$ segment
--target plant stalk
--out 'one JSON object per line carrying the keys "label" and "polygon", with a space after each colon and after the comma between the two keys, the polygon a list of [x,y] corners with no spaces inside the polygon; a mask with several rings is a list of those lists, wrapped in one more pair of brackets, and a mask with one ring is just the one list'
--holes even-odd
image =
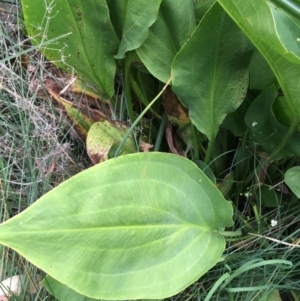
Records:
{"label": "plant stalk", "polygon": [[242,235],[242,231],[243,230],[239,229],[235,231],[218,231],[219,234],[225,237],[235,237],[240,236]]}
{"label": "plant stalk", "polygon": [[167,121],[167,116],[166,112],[164,112],[159,128],[155,142],[154,149],[154,151],[159,151],[160,147],[161,147],[161,143],[164,131],[165,131],[165,129]]}
{"label": "plant stalk", "polygon": [[129,136],[133,131],[142,118],[150,108],[162,94],[167,87],[170,83],[172,79],[171,76],[163,88],[160,92],[149,104],[142,112],[134,122],[131,126],[130,128],[125,135],[122,141],[118,147],[115,153],[114,157],[117,157],[122,149],[125,143],[125,142]]}

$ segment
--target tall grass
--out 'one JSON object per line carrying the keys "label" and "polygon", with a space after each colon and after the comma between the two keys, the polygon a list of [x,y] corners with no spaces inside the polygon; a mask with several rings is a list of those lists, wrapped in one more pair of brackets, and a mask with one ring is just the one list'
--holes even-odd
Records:
{"label": "tall grass", "polygon": [[[73,175],[86,168],[89,164],[84,151],[84,143],[78,139],[74,140],[71,135],[72,127],[61,112],[53,106],[52,100],[48,97],[39,98],[37,92],[31,91],[30,86],[33,79],[42,79],[46,72],[44,59],[33,51],[27,56],[21,54],[28,43],[22,33],[23,29],[20,14],[19,1],[0,1],[0,204],[1,208],[0,213],[1,222],[5,221],[28,207],[42,195]],[[18,275],[24,275],[21,283],[22,289],[20,296],[14,296],[9,300],[52,300],[45,291],[37,285],[37,281],[43,274],[14,251],[2,246],[0,252],[0,275],[1,281],[10,277]]]}

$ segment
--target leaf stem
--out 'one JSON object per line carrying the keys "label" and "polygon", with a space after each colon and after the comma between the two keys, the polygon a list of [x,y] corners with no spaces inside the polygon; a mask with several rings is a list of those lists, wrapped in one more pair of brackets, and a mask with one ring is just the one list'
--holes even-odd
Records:
{"label": "leaf stem", "polygon": [[[144,88],[145,82],[144,84],[143,79],[139,79],[139,77],[140,73],[138,71],[137,77],[137,81],[134,77],[132,73],[131,74],[130,78],[131,86],[134,92],[140,101],[146,106],[147,106],[149,102],[146,94],[145,87]],[[162,119],[162,116],[155,111],[154,109],[150,108],[151,113],[156,117],[159,119]]]}
{"label": "leaf stem", "polygon": [[115,153],[114,157],[117,157],[119,154],[125,143],[125,142],[136,126],[149,109],[156,101],[159,98],[170,83],[172,79],[171,76],[163,88],[158,94],[148,105],[142,112],[134,122],[131,126],[130,128],[125,135],[122,141],[118,147]]}
{"label": "leaf stem", "polygon": [[199,160],[199,145],[198,141],[197,132],[194,125],[191,125],[192,129],[192,140],[194,152],[194,160]]}
{"label": "leaf stem", "polygon": [[210,140],[209,143],[205,156],[204,161],[207,165],[209,161],[211,156],[214,144],[215,138],[214,138]]}
{"label": "leaf stem", "polygon": [[126,102],[127,110],[129,117],[132,123],[134,121],[135,117],[133,109],[132,97],[131,90],[130,82],[131,72],[131,68],[132,58],[133,56],[130,52],[128,55],[128,59],[126,60],[125,67],[125,90]]}
{"label": "leaf stem", "polygon": [[167,116],[166,112],[164,112],[159,128],[155,142],[154,149],[154,151],[159,151],[160,148],[163,135],[163,134],[165,130],[167,120]]}
{"label": "leaf stem", "polygon": [[242,235],[242,231],[243,230],[239,229],[235,231],[218,231],[219,234],[225,237],[235,237],[240,236]]}

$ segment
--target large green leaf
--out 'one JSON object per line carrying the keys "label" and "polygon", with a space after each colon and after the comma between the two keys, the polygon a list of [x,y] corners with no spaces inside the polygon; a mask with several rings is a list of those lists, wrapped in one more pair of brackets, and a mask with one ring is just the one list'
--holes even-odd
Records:
{"label": "large green leaf", "polygon": [[254,89],[262,91],[264,90],[273,84],[275,84],[278,89],[278,85],[279,87],[276,77],[273,72],[272,70],[264,58],[261,54],[257,49],[255,49],[252,56],[249,67],[249,76],[250,78],[249,89]]}
{"label": "large green leaf", "polygon": [[151,26],[148,37],[141,47],[136,50],[140,58],[150,72],[157,78],[163,82],[167,82],[170,77],[171,71],[171,64],[175,56],[182,46],[186,41],[196,26],[194,7],[194,0],[162,0],[161,6],[159,11],[159,15],[155,23]]}
{"label": "large green leaf", "polygon": [[288,50],[292,52],[299,57],[300,57],[300,35],[299,37],[300,29],[300,20],[297,19],[288,14],[281,10],[275,7],[269,3],[276,25],[276,28],[280,39],[283,44]]}
{"label": "large green leaf", "polygon": [[[63,301],[106,301],[102,299],[102,300],[90,298],[82,295],[71,289],[67,286],[59,282],[53,278],[48,275],[41,282],[41,284],[45,287],[47,291],[51,294],[57,299]],[[140,299],[140,301],[163,301],[160,299]]]}
{"label": "large green leaf", "polygon": [[263,150],[269,154],[273,153],[276,148],[278,148],[276,157],[277,159],[295,156],[295,155],[300,156],[300,150],[299,145],[300,137],[300,133],[296,132],[292,134],[287,141],[283,141],[286,139],[289,127],[279,123],[273,113],[272,108],[277,93],[275,87],[273,85],[262,92],[253,102],[249,108],[245,116],[245,122],[248,129],[252,136],[253,141],[260,146],[262,146]]}
{"label": "large green leaf", "polygon": [[[293,114],[294,113],[290,112],[290,108],[286,106],[286,98],[283,96],[279,96],[281,97],[277,97],[273,105],[273,111],[275,115],[277,120],[284,125],[289,126],[293,122],[292,118]],[[300,123],[298,123],[298,125],[296,129],[300,132]]]}
{"label": "large green leaf", "polygon": [[300,5],[299,0],[272,0],[273,3],[280,8],[295,18],[297,18],[299,21],[300,19]]}
{"label": "large green leaf", "polygon": [[244,119],[246,113],[250,105],[254,98],[249,94],[247,94],[244,100],[237,110],[227,115],[222,124],[221,123],[221,127],[230,130],[236,137],[240,136],[244,135],[244,134],[247,129]]}
{"label": "large green leaf", "polygon": [[[105,0],[90,1],[76,0],[59,0],[55,1],[49,0],[21,0],[27,33],[31,36],[34,45],[39,45],[41,50],[46,57],[56,65],[65,69],[70,72],[75,68],[75,73],[85,80],[93,84],[102,92],[106,98],[113,96],[114,92],[115,60],[114,56],[118,48],[118,40],[113,27],[110,21],[108,8]],[[49,40],[57,38],[57,41],[50,44],[44,45]]]}
{"label": "large green leaf", "polygon": [[198,24],[209,9],[217,0],[196,0],[198,1],[194,1],[195,14],[196,18],[196,21]]}
{"label": "large green leaf", "polygon": [[41,283],[47,290],[50,294],[51,294],[57,299],[63,301],[96,301],[96,299],[90,298],[82,295],[71,289],[67,286],[59,282],[53,278],[48,275],[48,276],[45,277]]}
{"label": "large green leaf", "polygon": [[300,59],[293,53],[288,51],[283,45],[279,39],[275,24],[274,19],[269,6],[265,0],[218,0],[218,1],[237,24],[244,32],[261,53],[268,63],[273,71],[286,97],[286,105],[289,106],[289,112],[293,112],[291,118],[295,124],[300,121],[300,107],[299,103],[300,95],[300,79],[299,75],[300,65]]}
{"label": "large green leaf", "polygon": [[228,113],[232,112],[240,105],[244,98],[248,85],[248,67],[252,52],[252,46],[247,38],[231,19],[227,15],[219,4],[215,3],[201,21],[186,44],[182,48],[175,58],[172,67],[172,88],[184,104],[188,107],[190,116],[194,125],[211,140],[215,139],[220,125]]}
{"label": "large green leaf", "polygon": [[107,3],[109,8],[110,16],[111,21],[114,27],[116,33],[120,41],[122,38],[123,29],[126,15],[126,9],[128,0],[106,0]]}
{"label": "large green leaf", "polygon": [[135,50],[136,48],[140,47],[147,37],[149,32],[149,27],[154,23],[158,16],[158,11],[162,0],[137,0],[127,0],[126,3],[125,13],[125,17],[122,34],[122,38],[120,43],[118,52],[115,57],[118,59],[122,59],[125,58],[125,53],[131,50]]}
{"label": "large green leaf", "polygon": [[284,180],[285,182],[296,196],[300,199],[300,166],[296,166],[291,168],[285,173],[284,178]]}
{"label": "large green leaf", "polygon": [[182,157],[170,154],[158,153],[138,153],[119,157],[106,161],[78,174],[51,191],[22,213],[0,225],[0,242],[14,249],[59,282],[65,284],[77,292],[90,298],[117,299],[163,298],[177,293],[192,283],[216,264],[225,248],[225,238],[218,232],[232,225],[232,206],[223,197],[216,187],[194,163]]}

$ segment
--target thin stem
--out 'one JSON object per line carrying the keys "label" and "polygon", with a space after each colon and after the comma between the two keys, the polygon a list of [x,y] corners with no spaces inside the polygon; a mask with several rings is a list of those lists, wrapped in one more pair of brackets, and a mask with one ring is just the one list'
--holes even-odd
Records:
{"label": "thin stem", "polygon": [[214,144],[215,138],[213,140],[212,138],[209,142],[208,148],[205,155],[204,161],[207,165],[209,161],[211,156]]}
{"label": "thin stem", "polygon": [[243,230],[239,229],[235,231],[218,231],[219,234],[225,237],[235,237],[240,236],[242,235],[242,231]]}
{"label": "thin stem", "polygon": [[170,83],[172,78],[170,77],[169,79],[163,88],[160,92],[149,104],[142,112],[134,122],[131,126],[130,128],[125,135],[122,141],[118,147],[115,153],[114,157],[117,157],[119,154],[125,143],[125,142],[134,129],[149,109],[156,101],[159,98]]}
{"label": "thin stem", "polygon": [[194,154],[194,160],[199,160],[199,147],[197,134],[197,130],[196,130],[194,125],[191,125],[192,129],[192,138]]}
{"label": "thin stem", "polygon": [[156,139],[154,149],[154,151],[159,151],[160,147],[161,147],[161,143],[162,139],[165,129],[167,120],[167,116],[166,112],[164,112],[159,128]]}
{"label": "thin stem", "polygon": [[[144,88],[144,82],[141,80],[140,82],[135,79],[133,75],[134,74],[131,74],[130,79],[131,86],[134,92],[137,96],[140,101],[146,106],[147,106],[149,102]],[[161,120],[162,116],[157,113],[154,109],[150,108],[151,113],[156,117]]]}
{"label": "thin stem", "polygon": [[127,56],[127,59],[125,65],[125,87],[126,105],[128,114],[131,121],[132,122],[134,122],[135,118],[135,115],[133,110],[133,106],[131,90],[131,84],[130,86],[131,80],[130,81],[131,75],[131,66],[133,54],[131,53],[130,52]]}

